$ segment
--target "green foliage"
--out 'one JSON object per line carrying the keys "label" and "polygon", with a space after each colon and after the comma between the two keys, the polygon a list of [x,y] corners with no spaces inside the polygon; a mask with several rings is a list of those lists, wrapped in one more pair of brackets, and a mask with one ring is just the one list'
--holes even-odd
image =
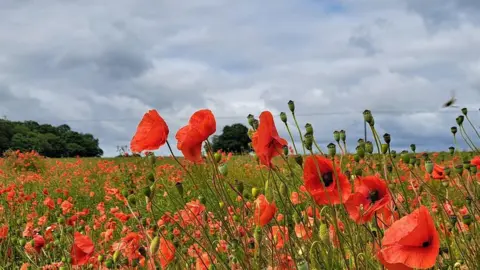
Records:
{"label": "green foliage", "polygon": [[248,135],[248,128],[242,124],[237,123],[229,126],[228,125],[223,128],[223,133],[218,136],[214,136],[213,139],[212,147],[214,151],[222,150],[226,152],[231,152],[237,154],[243,153],[252,151],[249,145],[251,141]]}
{"label": "green foliage", "polygon": [[22,152],[27,152],[33,150],[37,152],[42,156],[58,158],[63,157],[73,157],[77,156],[86,157],[98,157],[102,155],[104,150],[100,149],[98,139],[96,139],[90,134],[84,134],[72,131],[68,125],[61,125],[57,127],[47,124],[40,124],[34,121],[27,121],[23,122],[3,120],[0,120],[0,155],[2,155],[8,150],[18,150]]}

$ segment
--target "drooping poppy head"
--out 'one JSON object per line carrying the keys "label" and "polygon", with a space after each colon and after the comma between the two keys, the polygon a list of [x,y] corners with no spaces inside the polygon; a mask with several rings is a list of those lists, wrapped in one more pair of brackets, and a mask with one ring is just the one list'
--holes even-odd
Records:
{"label": "drooping poppy head", "polygon": [[185,158],[190,161],[198,163],[202,162],[201,153],[201,149],[203,141],[207,140],[209,136],[216,132],[216,121],[214,116],[212,112],[208,109],[204,109],[196,112],[192,115],[187,125],[178,130],[176,136],[177,142],[177,147],[183,154]]}
{"label": "drooping poppy head", "polygon": [[143,151],[151,151],[156,150],[165,144],[169,133],[169,129],[164,119],[160,116],[156,110],[149,110],[143,117],[137,128],[136,132],[134,136],[131,141],[130,145],[131,151],[135,153],[139,153]]}
{"label": "drooping poppy head", "polygon": [[279,136],[278,132],[275,125],[272,114],[268,111],[265,111],[260,114],[259,118],[260,122],[257,130],[252,136],[252,144],[253,148],[261,163],[262,164],[270,168],[272,167],[271,159],[274,157],[283,153],[283,147],[288,145],[287,141]]}
{"label": "drooping poppy head", "polygon": [[356,222],[360,224],[370,221],[373,215],[391,202],[391,197],[386,182],[378,177],[374,176],[368,176],[366,177],[358,177],[355,182],[355,191],[348,199],[345,203],[345,206],[351,218]]}
{"label": "drooping poppy head", "polygon": [[82,265],[86,264],[91,256],[93,255],[94,251],[94,245],[90,238],[79,233],[80,232],[75,232],[73,245],[71,251],[71,255],[72,265]]}
{"label": "drooping poppy head", "polygon": [[386,230],[382,242],[382,248],[377,254],[380,261],[386,265],[396,266],[403,265],[412,268],[426,269],[434,266],[439,252],[440,243],[438,233],[435,227],[433,219],[425,206],[421,206],[416,210],[393,223],[391,227]]}
{"label": "drooping poppy head", "polygon": [[351,186],[347,178],[340,170],[341,169],[334,170],[332,161],[325,157],[316,155],[317,156],[309,156],[305,159],[303,179],[304,181],[304,186],[317,203],[321,205],[332,204],[339,204],[346,201],[351,193]]}
{"label": "drooping poppy head", "polygon": [[275,214],[277,209],[275,204],[274,202],[270,203],[266,199],[265,195],[261,194],[262,195],[259,195],[255,202],[254,219],[255,224],[259,226],[263,226],[269,223],[272,218],[273,218]]}

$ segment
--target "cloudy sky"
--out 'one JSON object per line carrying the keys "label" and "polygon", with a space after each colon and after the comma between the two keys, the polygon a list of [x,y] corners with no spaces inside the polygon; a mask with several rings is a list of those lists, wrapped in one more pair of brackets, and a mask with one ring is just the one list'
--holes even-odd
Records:
{"label": "cloudy sky", "polygon": [[[91,133],[98,137],[107,157],[116,154],[116,146],[128,144],[142,115],[151,108],[157,109],[171,127],[170,141],[176,145],[174,137],[177,129],[186,123],[193,112],[202,108],[210,108],[217,117],[217,131],[221,132],[224,125],[238,122],[246,124],[246,116],[250,113],[258,115],[264,110],[270,110],[275,115],[288,110],[287,103],[290,98],[296,102],[299,124],[312,123],[322,146],[331,142],[333,129],[345,129],[352,149],[356,140],[363,135],[362,110],[372,109],[380,133],[390,132],[395,148],[402,149],[415,142],[419,150],[446,150],[452,143],[450,129],[459,113],[457,109],[441,109],[441,104],[450,98],[452,89],[456,90],[459,106],[469,108],[476,125],[480,124],[480,32],[480,2],[476,0],[246,0],[150,1],[106,0],[102,1],[2,0],[0,4],[0,114],[14,120],[31,120],[58,125],[66,123],[76,130]],[[282,135],[286,136],[285,129],[277,116],[277,125]]]}

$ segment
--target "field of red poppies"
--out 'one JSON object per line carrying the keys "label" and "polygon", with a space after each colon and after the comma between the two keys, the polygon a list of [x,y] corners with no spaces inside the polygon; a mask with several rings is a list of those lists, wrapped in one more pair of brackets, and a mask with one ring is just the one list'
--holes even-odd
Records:
{"label": "field of red poppies", "polygon": [[[356,147],[346,147],[346,131],[335,131],[329,146],[318,146],[311,124],[296,122],[294,102],[288,104],[289,113],[282,113],[277,122],[269,111],[247,118],[255,156],[240,156],[212,151],[207,139],[217,130],[214,113],[206,109],[195,112],[186,125],[171,136],[168,125],[155,109],[147,112],[132,135],[131,150],[143,154],[139,157],[108,159],[47,159],[35,153],[7,152],[0,161],[0,267],[4,269],[287,269],[479,269],[480,255],[480,154],[477,147],[480,137],[470,120],[466,109],[460,110],[456,126],[445,129],[452,134],[452,145],[446,145],[443,153],[417,153],[415,145],[398,153],[389,148],[394,134],[377,134],[373,113],[366,110],[363,116],[369,127],[370,141],[358,140]],[[172,151],[175,146],[184,156],[157,157],[149,152],[162,148]],[[459,151],[456,142],[463,139],[471,149],[470,153]],[[279,137],[279,128],[286,128],[290,138]],[[287,140],[296,137],[304,143],[299,145]]]}

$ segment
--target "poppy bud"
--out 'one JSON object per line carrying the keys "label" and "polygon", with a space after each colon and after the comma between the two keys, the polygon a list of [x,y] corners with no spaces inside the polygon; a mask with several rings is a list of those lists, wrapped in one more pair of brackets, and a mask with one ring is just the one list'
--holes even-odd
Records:
{"label": "poppy bud", "polygon": [[365,151],[364,147],[363,147],[359,145],[359,146],[356,147],[356,154],[362,159],[363,159],[365,155]]}
{"label": "poppy bud", "polygon": [[397,154],[395,150],[393,150],[389,153],[391,153],[393,159],[395,159],[397,156]]}
{"label": "poppy bud", "polygon": [[114,253],[112,259],[113,257],[113,262],[116,263],[120,257],[121,254],[120,249],[117,249]]}
{"label": "poppy bud", "polygon": [[382,154],[386,154],[388,151],[389,145],[385,143],[386,144],[382,144],[381,148],[382,150]]}
{"label": "poppy bud", "polygon": [[236,188],[239,193],[243,194],[244,188],[244,186],[243,181],[235,180]]}
{"label": "poppy bud", "polygon": [[452,156],[453,155],[455,151],[455,147],[451,146],[449,148],[449,152]]}
{"label": "poppy bud", "polygon": [[155,236],[152,240],[152,242],[150,244],[149,248],[150,254],[155,254],[158,250],[160,244],[160,240],[159,236]]}
{"label": "poppy bud", "polygon": [[413,153],[415,153],[416,147],[416,145],[415,144],[411,144],[410,146],[410,150],[411,149]]}
{"label": "poppy bud", "polygon": [[260,194],[260,190],[257,188],[253,187],[252,190],[252,194],[253,198],[258,198],[256,197]]}
{"label": "poppy bud", "polygon": [[288,146],[283,146],[283,151],[285,156],[288,156],[289,152]]}
{"label": "poppy bud", "polygon": [[455,172],[458,174],[462,174],[463,170],[463,165],[456,165],[455,168]]}
{"label": "poppy bud", "polygon": [[410,160],[410,154],[408,153],[404,153],[404,155],[403,153],[401,157],[403,162],[403,163],[408,164],[409,164]]}
{"label": "poppy bud", "polygon": [[371,126],[375,125],[374,124],[374,120],[370,110],[365,110],[363,113],[365,123],[366,122]]}
{"label": "poppy bud", "polygon": [[304,165],[303,164],[303,157],[300,155],[296,155],[295,158],[296,163],[300,166]]}
{"label": "poppy bud", "polygon": [[110,269],[113,268],[114,264],[113,260],[114,259],[111,258],[107,259],[107,260],[105,264],[106,267]]}
{"label": "poppy bud", "polygon": [[334,140],[338,143],[340,140],[340,135],[339,131],[336,131],[336,129],[333,133]]}
{"label": "poppy bud", "polygon": [[295,106],[294,101],[290,100],[288,103],[289,110],[293,113],[295,112]]}
{"label": "poppy bud", "polygon": [[467,108],[462,108],[461,110],[464,115],[467,116],[468,110]]}
{"label": "poppy bud", "polygon": [[281,112],[280,115],[280,117],[281,121],[285,123],[286,125],[287,121],[287,116],[285,112]]}
{"label": "poppy bud", "polygon": [[365,144],[365,151],[370,154],[374,153],[373,152],[373,145],[371,141],[367,141]]}
{"label": "poppy bud", "polygon": [[306,134],[312,134],[313,136],[313,126],[309,123],[308,122],[305,126],[306,132]]}
{"label": "poppy bud", "polygon": [[329,156],[333,158],[336,154],[336,145],[332,143],[330,143],[327,145],[328,151]]}
{"label": "poppy bud", "polygon": [[312,150],[313,140],[313,136],[310,134],[308,133],[304,135],[304,144],[306,149],[310,151]]}
{"label": "poppy bud", "polygon": [[206,204],[206,199],[203,195],[199,195],[198,197],[198,201],[199,200],[201,204]]}
{"label": "poppy bud", "polygon": [[218,167],[219,171],[222,176],[227,176],[228,174],[228,169],[227,164],[223,164]]}
{"label": "poppy bud", "polygon": [[219,163],[221,161],[222,155],[221,153],[217,152],[215,152],[214,157],[215,163]]}
{"label": "poppy bud", "polygon": [[457,132],[457,127],[453,126],[452,128],[451,126],[451,132],[454,136]]}
{"label": "poppy bud", "polygon": [[434,165],[432,161],[428,160],[426,161],[425,162],[425,169],[428,174],[430,174],[434,171],[433,170]]}
{"label": "poppy bud", "polygon": [[322,242],[323,240],[323,243],[328,244],[329,242],[329,231],[327,225],[325,223],[321,223],[319,227],[319,237]]}
{"label": "poppy bud", "polygon": [[255,120],[253,115],[251,114],[250,113],[247,117],[249,125],[253,127],[253,121]]}
{"label": "poppy bud", "polygon": [[341,141],[345,143],[346,141],[346,131],[344,130],[340,130],[340,139],[343,140]]}
{"label": "poppy bud", "polygon": [[183,191],[184,193],[183,188],[183,184],[180,182],[176,182],[175,186],[177,190],[181,197],[183,197]]}
{"label": "poppy bud", "polygon": [[361,159],[359,155],[357,154],[354,155],[354,160],[355,162],[359,162]]}
{"label": "poppy bud", "polygon": [[387,133],[386,132],[383,136],[384,140],[386,144],[390,144],[391,140],[391,135]]}
{"label": "poppy bud", "polygon": [[462,126],[464,120],[464,116],[462,115],[461,115],[457,117],[456,120],[457,124],[460,126]]}
{"label": "poppy bud", "polygon": [[264,189],[265,191],[265,196],[267,200],[268,201],[272,201],[273,197],[273,191],[274,190],[270,189],[270,181],[268,180],[266,180]]}

